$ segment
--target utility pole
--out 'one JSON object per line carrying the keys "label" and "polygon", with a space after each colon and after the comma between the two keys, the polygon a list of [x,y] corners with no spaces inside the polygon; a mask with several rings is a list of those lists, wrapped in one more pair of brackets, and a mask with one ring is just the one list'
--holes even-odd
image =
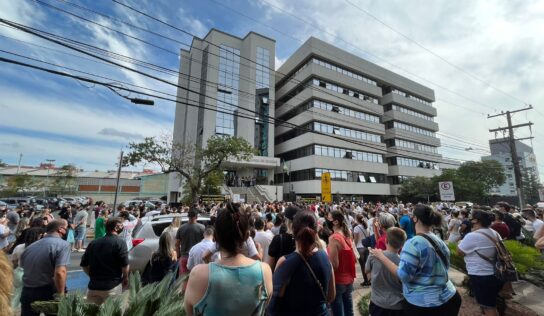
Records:
{"label": "utility pole", "polygon": [[21,163],[23,155],[21,152],[19,155],[18,163],[17,172],[16,174],[18,175],[20,171]]}
{"label": "utility pole", "polygon": [[118,170],[116,182],[116,187],[114,201],[113,208],[113,212],[114,216],[118,216],[117,211],[116,206],[117,208],[117,202],[119,190],[119,185],[121,172],[123,156],[123,152],[121,149],[118,165]]}
{"label": "utility pole", "polygon": [[529,126],[529,127],[534,124],[531,122],[514,125],[513,126],[511,118],[513,113],[524,111],[532,109],[530,104],[529,107],[512,111],[503,112],[499,114],[493,115],[488,115],[488,119],[494,117],[506,115],[508,126],[506,127],[501,127],[494,129],[490,129],[489,132],[494,132],[508,130],[509,134],[509,144],[511,156],[512,163],[513,163],[515,179],[520,209],[524,207],[523,186],[521,171],[516,146],[516,141],[519,140],[531,139],[534,137],[528,137],[515,139],[514,134],[514,129],[517,128]]}
{"label": "utility pole", "polygon": [[44,198],[46,195],[46,188],[48,193],[49,193],[50,184],[49,183],[49,175],[50,169],[53,165],[54,164],[52,163],[56,161],[53,159],[46,159],[47,163],[48,161],[47,168],[46,184],[44,187]]}

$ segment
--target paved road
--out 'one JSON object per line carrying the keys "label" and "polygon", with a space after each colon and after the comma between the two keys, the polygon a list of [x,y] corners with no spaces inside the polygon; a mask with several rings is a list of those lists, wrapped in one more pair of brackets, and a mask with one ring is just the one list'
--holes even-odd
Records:
{"label": "paved road", "polygon": [[71,254],[71,262],[69,268],[68,266],[68,270],[67,285],[68,291],[80,291],[85,292],[88,284],[89,279],[87,275],[83,272],[80,266],[81,256],[82,258],[83,253],[73,252]]}

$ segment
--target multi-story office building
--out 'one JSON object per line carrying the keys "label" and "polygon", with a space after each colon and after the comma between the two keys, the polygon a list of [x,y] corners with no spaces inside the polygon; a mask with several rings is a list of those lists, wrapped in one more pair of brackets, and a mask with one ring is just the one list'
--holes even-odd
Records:
{"label": "multi-story office building", "polygon": [[438,112],[432,104],[435,99],[433,90],[320,40],[312,37],[301,46],[279,69],[276,75],[276,118],[286,121],[293,126],[278,125],[275,129],[275,153],[282,161],[289,173],[276,173],[276,183],[285,182],[284,192],[291,192],[303,198],[315,198],[321,194],[321,174],[330,171],[332,180],[332,194],[355,199],[378,199],[383,196],[396,195],[400,183],[406,178],[416,176],[432,176],[439,173],[439,164],[443,162],[438,150],[441,141],[435,136],[439,126],[434,120]]}
{"label": "multi-story office building", "polygon": [[[503,166],[506,179],[502,186],[492,188],[490,193],[494,195],[507,196],[517,196],[517,191],[514,170],[511,154],[510,143],[508,138],[497,139],[489,140],[491,155],[482,157],[482,160],[496,160]],[[520,166],[522,172],[532,173],[540,184],[538,166],[534,152],[532,147],[525,144],[520,141],[516,141],[516,149]]]}
{"label": "multi-story office building", "polygon": [[[279,159],[274,157],[274,124],[267,118],[275,116],[274,64],[275,56],[275,40],[252,32],[241,38],[213,29],[202,39],[194,38],[190,50],[181,50],[179,86],[177,94],[180,101],[176,107],[174,134],[174,143],[194,144],[205,147],[208,139],[214,135],[227,135],[241,137],[252,143],[257,153],[250,161],[229,161],[224,163],[225,173],[225,181],[233,185],[242,183],[242,179],[250,181],[254,184],[270,184],[274,177],[274,169],[279,166]],[[176,175],[170,178],[170,200],[177,200],[183,182]],[[182,103],[194,104],[200,107],[188,106]]]}

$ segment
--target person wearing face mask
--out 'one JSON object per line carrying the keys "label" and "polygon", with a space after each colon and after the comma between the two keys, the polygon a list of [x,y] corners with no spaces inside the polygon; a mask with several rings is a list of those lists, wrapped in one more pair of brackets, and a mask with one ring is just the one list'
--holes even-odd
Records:
{"label": "person wearing face mask", "polygon": [[31,304],[36,301],[44,301],[53,300],[55,294],[64,295],[65,291],[67,271],[67,267],[70,262],[70,244],[61,238],[68,232],[68,224],[66,220],[62,219],[58,219],[50,222],[46,228],[46,236],[28,246],[22,254],[20,260],[20,264],[24,271],[23,278],[23,287],[21,295],[21,316],[29,316],[40,315],[31,309]]}
{"label": "person wearing face mask", "polygon": [[90,278],[87,295],[87,302],[100,305],[110,296],[120,295],[124,287],[128,285],[129,266],[128,257],[128,251],[125,241],[118,236],[124,229],[123,222],[123,218],[117,217],[107,219],[106,226],[106,236],[93,240],[88,246],[81,260],[80,265],[84,271]]}

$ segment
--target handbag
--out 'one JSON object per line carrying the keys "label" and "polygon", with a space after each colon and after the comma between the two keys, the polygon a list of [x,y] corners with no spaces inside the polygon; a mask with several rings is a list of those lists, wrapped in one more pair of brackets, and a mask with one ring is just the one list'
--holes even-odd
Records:
{"label": "handbag", "polygon": [[295,251],[299,256],[305,264],[308,269],[314,280],[317,284],[319,288],[325,302],[326,302],[327,308],[328,309],[330,308],[329,303],[327,299],[327,297],[324,291],[324,289],[321,283],[315,274],[313,270],[306,260],[303,255],[298,252]]}
{"label": "handbag", "polygon": [[72,243],[76,242],[75,241],[74,230],[70,228],[71,229],[68,229],[67,237],[66,238],[67,242]]}
{"label": "handbag", "polygon": [[446,277],[449,280],[448,270],[449,266],[448,261],[445,255],[440,249],[434,240],[430,237],[425,234],[417,234],[427,240],[431,245],[443,263],[444,265]]}
{"label": "handbag", "polygon": [[496,239],[492,237],[487,234],[480,231],[474,231],[485,236],[492,241],[496,249],[496,256],[495,260],[489,258],[482,255],[477,251],[474,252],[483,259],[493,265],[495,277],[504,283],[518,281],[519,279],[518,273],[513,262],[512,256],[508,250],[500,239]]}

